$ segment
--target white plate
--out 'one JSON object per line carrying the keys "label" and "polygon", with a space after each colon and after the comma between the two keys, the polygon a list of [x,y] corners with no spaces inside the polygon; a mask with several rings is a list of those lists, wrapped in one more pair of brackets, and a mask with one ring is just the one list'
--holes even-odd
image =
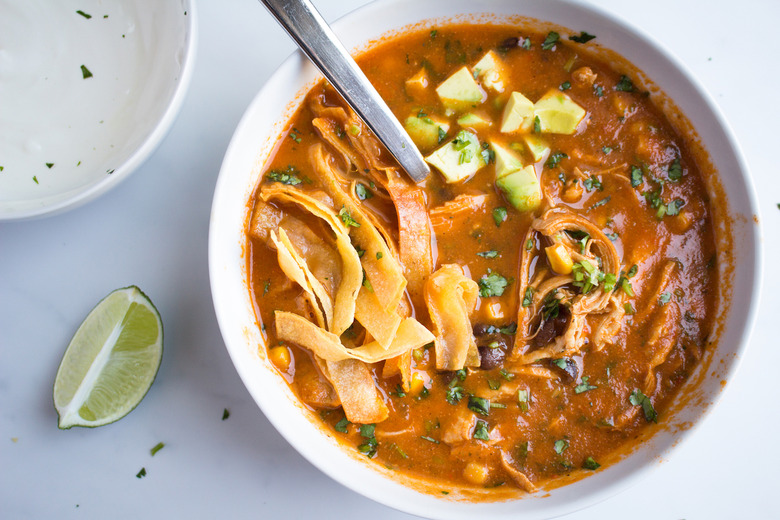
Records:
{"label": "white plate", "polygon": [[[631,485],[670,455],[675,445],[687,438],[717,401],[723,390],[722,381],[730,379],[753,326],[760,290],[761,258],[758,225],[753,222],[758,208],[745,162],[734,137],[710,96],[677,59],[646,34],[600,9],[569,0],[496,0],[488,6],[496,16],[518,14],[554,22],[575,31],[585,30],[598,36],[598,43],[620,53],[643,71],[674,100],[696,129],[719,174],[728,202],[713,192],[713,207],[733,220],[733,271],[719,264],[725,287],[731,287],[730,304],[721,307],[722,328],[717,349],[711,351],[710,365],[701,365],[678,395],[696,396],[683,407],[675,405],[651,438],[644,440],[628,457],[572,484],[515,501],[492,503],[467,503],[440,495],[424,494],[403,485],[377,464],[368,465],[354,450],[345,449],[319,427],[317,419],[305,411],[287,385],[262,354],[262,341],[248,289],[244,227],[248,214],[247,203],[258,180],[263,163],[271,152],[281,128],[318,74],[300,53],[292,54],[257,95],[236,130],[225,157],[216,188],[210,224],[209,257],[212,294],[222,335],[238,372],[253,398],[282,435],[315,466],[346,486],[381,503],[422,517],[458,519],[489,518],[548,518],[582,508],[606,498]],[[383,0],[359,9],[333,25],[348,48],[357,49],[390,31],[424,20],[483,12],[487,4],[468,0]]]}
{"label": "white plate", "polygon": [[190,80],[196,40],[195,14],[192,0],[163,0],[151,2],[140,0],[0,0],[0,176],[0,220],[20,219],[50,214],[72,208],[96,197],[122,181],[149,156],[163,138],[178,113]]}

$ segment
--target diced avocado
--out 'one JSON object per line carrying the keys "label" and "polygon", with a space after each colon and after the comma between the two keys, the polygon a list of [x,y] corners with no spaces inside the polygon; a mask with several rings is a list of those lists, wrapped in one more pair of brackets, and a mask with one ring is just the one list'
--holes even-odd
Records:
{"label": "diced avocado", "polygon": [[429,81],[427,72],[425,68],[421,68],[416,74],[405,81],[406,93],[411,96],[416,96],[421,94],[428,87]]}
{"label": "diced avocado", "polygon": [[566,94],[557,90],[550,90],[535,103],[534,108],[534,115],[539,118],[541,132],[564,134],[570,135],[574,133],[578,125],[585,116],[586,111],[576,103]]}
{"label": "diced avocado", "polygon": [[418,113],[408,117],[405,121],[404,125],[406,130],[412,139],[419,148],[425,150],[430,149],[438,145],[444,138],[450,127],[449,123],[434,116],[422,115]]}
{"label": "diced avocado", "polygon": [[513,151],[494,141],[491,141],[490,144],[495,154],[495,174],[497,179],[515,171],[522,169],[524,166],[521,160]]}
{"label": "diced avocado", "polygon": [[491,50],[486,53],[473,67],[474,73],[485,88],[490,89],[496,92],[500,93],[504,91],[504,73],[502,60]]}
{"label": "diced avocado", "polygon": [[519,211],[530,211],[538,208],[541,203],[541,190],[539,181],[536,175],[534,166],[530,165],[510,173],[496,179],[496,184],[502,191],[509,202]]}
{"label": "diced avocado", "polygon": [[485,95],[475,80],[468,68],[464,66],[453,74],[437,87],[436,91],[445,107],[455,110],[461,111],[483,102]]}
{"label": "diced avocado", "polygon": [[550,153],[550,149],[545,140],[540,136],[532,134],[524,134],[522,138],[527,148],[533,157],[534,161],[537,162],[542,161]]}
{"label": "diced avocado", "polygon": [[492,121],[490,119],[483,115],[472,112],[470,112],[463,115],[456,120],[458,124],[463,127],[468,127],[477,128],[488,127],[492,125]]}
{"label": "diced avocado", "polygon": [[455,138],[436,150],[425,158],[426,162],[440,170],[448,183],[459,182],[475,174],[481,167],[485,166],[485,161],[481,153],[481,148],[479,140],[475,134],[462,129]]}
{"label": "diced avocado", "polygon": [[533,126],[534,116],[534,104],[527,98],[519,92],[512,92],[504,108],[500,130],[504,133],[510,133],[520,131],[527,132],[531,130]]}

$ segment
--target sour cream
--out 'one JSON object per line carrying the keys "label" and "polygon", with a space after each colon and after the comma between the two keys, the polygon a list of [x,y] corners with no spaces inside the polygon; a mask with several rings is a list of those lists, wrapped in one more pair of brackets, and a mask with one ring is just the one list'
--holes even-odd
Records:
{"label": "sour cream", "polygon": [[180,86],[185,81],[184,67],[190,43],[191,8],[188,0],[143,1],[139,0],[0,0],[0,168],[0,219],[31,216],[61,209],[76,199],[89,199],[117,182],[111,176],[122,177],[143,160],[129,161],[163,122]]}

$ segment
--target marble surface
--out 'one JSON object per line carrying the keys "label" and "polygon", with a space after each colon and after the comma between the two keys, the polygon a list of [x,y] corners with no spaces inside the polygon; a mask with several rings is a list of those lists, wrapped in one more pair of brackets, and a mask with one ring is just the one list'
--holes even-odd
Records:
{"label": "marble surface", "polygon": [[[239,118],[259,88],[294,46],[261,6],[253,0],[200,0],[197,5],[200,41],[192,85],[177,122],[154,155],[122,185],[97,200],[65,214],[34,221],[0,223],[0,507],[2,518],[286,518],[413,518],[363,498],[326,477],[293,450],[263,416],[241,384],[224,347],[211,304],[206,256],[211,198],[222,157]],[[569,519],[683,519],[778,518],[776,499],[780,453],[774,446],[780,420],[774,400],[780,356],[772,323],[780,304],[780,284],[769,261],[757,326],[744,359],[718,406],[694,435],[640,484],[591,508],[565,516]],[[777,258],[780,191],[777,161],[780,70],[776,65],[780,47],[776,34],[780,5],[776,0],[713,1],[709,2],[591,0],[650,33],[681,58],[712,93],[739,137],[758,189],[766,259]],[[50,390],[63,350],[81,320],[97,301],[116,287],[139,285],[156,302],[165,323],[165,354],[156,382],[140,406],[120,422],[96,429],[59,430]],[[315,0],[326,19],[332,20],[365,3],[361,0]],[[152,458],[149,450],[160,441],[166,446]],[[146,478],[135,478],[143,466]]]}

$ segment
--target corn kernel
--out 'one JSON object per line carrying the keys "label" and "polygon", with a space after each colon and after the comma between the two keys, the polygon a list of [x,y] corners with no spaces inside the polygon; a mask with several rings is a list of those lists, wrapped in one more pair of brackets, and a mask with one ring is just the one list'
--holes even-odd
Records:
{"label": "corn kernel", "polygon": [[486,305],[486,312],[489,319],[494,320],[502,320],[505,316],[504,308],[501,302],[494,302]]}
{"label": "corn kernel", "polygon": [[405,81],[407,95],[408,94],[412,96],[419,95],[425,91],[429,83],[427,73],[425,68],[421,68],[419,72],[410,78]]}
{"label": "corn kernel", "polygon": [[425,387],[425,380],[420,372],[413,372],[410,382],[410,389],[409,393],[412,395],[418,395],[422,392]]}
{"label": "corn kernel", "polygon": [[560,243],[555,244],[544,248],[551,267],[556,273],[565,275],[571,273],[573,268],[573,261],[568,251],[564,245]]}
{"label": "corn kernel", "polygon": [[488,467],[482,464],[473,461],[469,463],[468,462],[463,471],[464,478],[471,483],[477,485],[483,485],[487,480],[489,473]]}
{"label": "corn kernel", "polygon": [[269,358],[274,365],[281,371],[287,371],[290,365],[291,361],[291,354],[288,348],[283,346],[273,348],[269,350]]}

